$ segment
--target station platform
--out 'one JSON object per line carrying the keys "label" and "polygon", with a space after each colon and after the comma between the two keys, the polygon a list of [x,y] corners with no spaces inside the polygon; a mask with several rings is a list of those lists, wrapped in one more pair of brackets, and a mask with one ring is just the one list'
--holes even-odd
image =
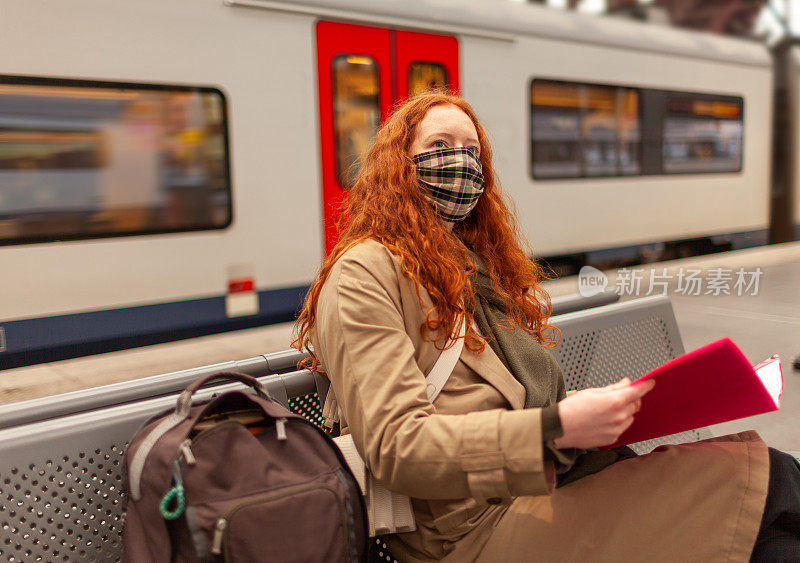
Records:
{"label": "station platform", "polygon": [[[671,298],[686,352],[723,337],[730,337],[754,364],[774,354],[780,354],[784,376],[783,404],[781,411],[715,426],[711,430],[716,436],[748,429],[756,429],[769,445],[785,450],[800,451],[800,373],[792,369],[792,360],[800,354],[800,242],[790,243],[651,264],[604,272],[608,288],[617,289],[624,300],[666,291]],[[0,403],[12,402],[216,363],[241,359],[288,348],[291,341],[292,323],[280,324],[83,358],[0,371]],[[579,276],[573,276],[545,282],[545,286],[553,298],[578,292]]]}

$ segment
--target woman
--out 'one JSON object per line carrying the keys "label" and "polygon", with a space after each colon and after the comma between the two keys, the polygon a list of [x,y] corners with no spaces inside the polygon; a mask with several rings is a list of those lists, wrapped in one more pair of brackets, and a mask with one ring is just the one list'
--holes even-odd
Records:
{"label": "woman", "polygon": [[[349,432],[372,473],[390,489],[411,496],[418,530],[387,538],[394,555],[401,561],[552,561],[557,560],[748,561],[758,535],[768,489],[770,464],[766,445],[753,432],[677,447],[637,458],[610,453],[579,457],[573,448],[592,448],[613,442],[629,424],[648,385],[632,386],[626,379],[608,388],[585,390],[565,398],[563,378],[557,364],[543,347],[554,343],[548,323],[549,299],[538,283],[542,272],[520,247],[515,220],[494,177],[488,140],[471,107],[459,97],[429,92],[409,101],[391,116],[379,132],[345,201],[341,240],[325,262],[298,321],[298,347],[314,346],[313,367],[323,364],[339,403],[342,433]],[[427,399],[425,376],[452,335],[464,321],[467,327],[464,351],[434,405]]]}

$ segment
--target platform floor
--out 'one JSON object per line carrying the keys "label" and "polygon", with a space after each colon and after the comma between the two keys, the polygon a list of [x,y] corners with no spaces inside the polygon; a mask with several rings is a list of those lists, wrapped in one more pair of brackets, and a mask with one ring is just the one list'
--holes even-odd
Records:
{"label": "platform floor", "polygon": [[[716,435],[756,428],[770,445],[786,450],[800,450],[800,373],[792,369],[792,360],[800,354],[800,241],[756,249],[730,252],[637,267],[635,276],[641,276],[639,296],[648,294],[650,274],[654,271],[669,283],[668,289],[686,350],[691,350],[725,336],[732,338],[755,364],[775,353],[781,354],[785,384],[782,411],[715,426],[712,430]],[[0,403],[11,402],[226,361],[240,359],[289,348],[292,326],[288,323],[65,361],[0,371]],[[757,295],[736,295],[732,279],[729,284],[732,295],[705,294],[705,286],[700,295],[683,295],[678,290],[678,278],[682,270],[686,276],[692,270],[700,270],[703,276],[716,269],[734,273],[740,268],[747,272],[762,269]],[[553,297],[577,292],[579,282],[575,276],[547,282],[546,287]],[[632,273],[606,272],[611,289]],[[625,289],[632,290],[631,284],[626,282]],[[625,300],[637,295],[624,295]]]}
{"label": "platform floor", "polygon": [[792,368],[793,359],[800,356],[800,244],[795,243],[785,248],[762,252],[748,251],[737,256],[708,258],[706,268],[743,267],[747,270],[760,267],[763,271],[759,294],[755,296],[718,295],[684,296],[671,294],[677,322],[687,351],[723,337],[729,337],[738,344],[750,361],[755,364],[774,354],[780,354],[784,378],[784,388],[781,411],[717,425],[711,429],[716,436],[748,429],[756,429],[768,444],[779,449],[790,451],[800,451],[800,373]]}

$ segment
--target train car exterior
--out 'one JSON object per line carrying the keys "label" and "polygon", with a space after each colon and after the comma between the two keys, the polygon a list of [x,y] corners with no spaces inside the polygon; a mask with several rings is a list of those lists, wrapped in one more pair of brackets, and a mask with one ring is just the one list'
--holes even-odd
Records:
{"label": "train car exterior", "polygon": [[[549,22],[532,17],[528,28],[535,30],[506,45],[464,38],[464,93],[474,102],[496,136],[504,187],[513,195],[536,253],[545,256],[735,233],[763,233],[768,223],[771,131],[771,68],[769,54],[759,45],[603,19],[597,23],[595,38],[581,25],[568,21]],[[695,136],[710,135],[701,145],[731,143],[728,158],[681,159],[690,148],[680,142],[693,126]],[[563,151],[555,156],[559,167],[536,158],[537,146]],[[493,68],[493,78],[506,87],[493,87],[481,69]],[[616,108],[601,109],[601,103],[616,99]],[[618,160],[609,167],[604,159],[609,152]],[[627,143],[638,147],[628,150],[628,162],[623,161]],[[716,212],[724,202],[725,213]]]}
{"label": "train car exterior", "polygon": [[54,8],[42,0],[2,1],[0,80],[0,289],[0,368],[290,319],[326,251],[334,243],[335,208],[371,135],[396,101],[434,84],[459,89],[473,104],[492,135],[502,184],[516,202],[525,232],[539,256],[548,256],[707,236],[760,232],[767,229],[772,69],[768,52],[758,44],[607,19],[577,16],[539,7],[474,0],[457,3],[429,0],[383,3],[353,0],[291,2],[239,0],[105,2],[81,0]]}

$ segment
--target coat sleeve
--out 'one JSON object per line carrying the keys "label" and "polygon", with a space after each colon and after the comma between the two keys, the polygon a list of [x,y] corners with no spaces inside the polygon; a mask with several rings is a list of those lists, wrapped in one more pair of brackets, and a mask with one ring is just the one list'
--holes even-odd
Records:
{"label": "coat sleeve", "polygon": [[[497,409],[456,415],[437,414],[434,405],[427,399],[425,378],[414,358],[414,346],[405,329],[397,275],[390,257],[381,254],[376,259],[390,262],[376,265],[344,254],[324,285],[318,302],[314,344],[331,382],[344,418],[357,448],[373,475],[391,490],[421,499],[492,498],[550,494],[554,483],[553,465],[544,462],[540,409],[512,410]],[[373,275],[376,270],[393,275]]]}

